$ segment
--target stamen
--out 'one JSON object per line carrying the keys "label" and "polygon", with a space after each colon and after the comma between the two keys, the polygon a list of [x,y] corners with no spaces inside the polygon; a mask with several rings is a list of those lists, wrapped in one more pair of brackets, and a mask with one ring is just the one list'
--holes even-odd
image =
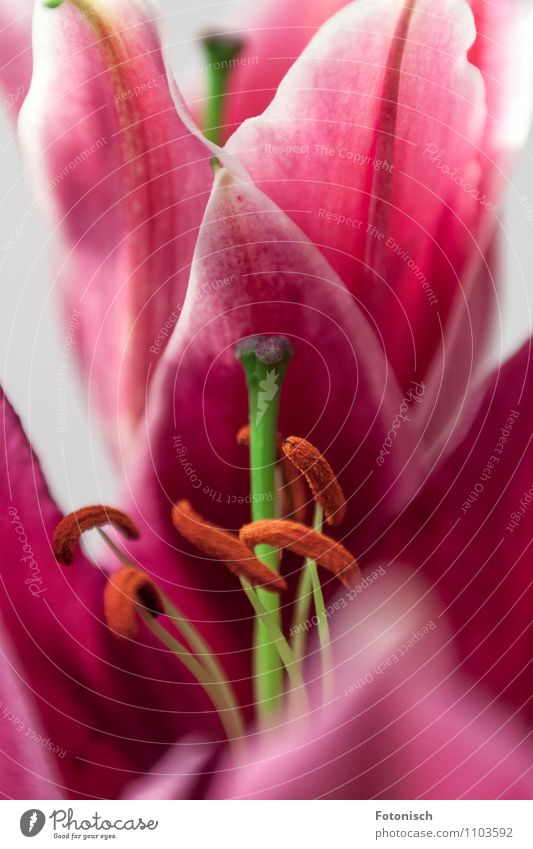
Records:
{"label": "stamen", "polygon": [[315,561],[340,579],[344,585],[351,589],[360,578],[360,571],[357,562],[346,548],[331,538],[304,525],[295,522],[284,520],[261,520],[242,526],[240,533],[240,539],[251,549],[260,544],[266,544],[286,549]]}
{"label": "stamen", "polygon": [[[283,483],[283,487],[281,491],[281,512],[282,516],[301,522],[305,521],[307,502],[307,493],[301,477],[292,463],[288,461],[282,450],[283,442],[281,435],[278,431],[277,437],[278,449],[278,462]],[[250,436],[250,427],[248,423],[241,427],[237,433],[236,438],[237,443],[242,446],[249,446]]]}
{"label": "stamen", "polygon": [[157,588],[150,578],[141,570],[131,567],[127,567],[120,570],[111,576],[104,592],[104,609],[106,621],[111,629],[120,636],[125,638],[134,639],[138,636],[139,628],[137,617],[139,610],[147,612],[154,618],[164,613],[164,607],[163,600]]}
{"label": "stamen", "polygon": [[111,524],[123,533],[128,539],[139,539],[139,531],[133,522],[126,514],[119,510],[111,507],[100,505],[94,505],[71,513],[64,517],[56,527],[53,538],[53,550],[56,558],[62,565],[71,565],[74,553],[78,545],[81,534],[90,530]]}
{"label": "stamen", "polygon": [[323,508],[325,520],[331,525],[337,525],[345,518],[346,504],[344,494],[330,465],[323,455],[307,440],[292,435],[286,439],[282,445],[282,449],[286,458],[305,476],[316,502]]}
{"label": "stamen", "polygon": [[287,590],[287,585],[284,579],[267,565],[258,560],[244,543],[235,535],[221,529],[206,520],[194,511],[190,503],[186,500],[181,500],[175,504],[172,510],[172,521],[177,530],[190,542],[200,550],[209,556],[223,561],[231,572],[271,592],[278,592]]}

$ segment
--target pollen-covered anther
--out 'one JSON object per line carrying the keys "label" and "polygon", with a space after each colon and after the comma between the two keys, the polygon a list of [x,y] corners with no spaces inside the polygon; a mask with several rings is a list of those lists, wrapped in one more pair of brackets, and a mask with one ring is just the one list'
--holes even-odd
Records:
{"label": "pollen-covered anther", "polygon": [[104,592],[104,612],[108,626],[119,636],[130,639],[135,639],[139,634],[138,615],[139,610],[143,610],[155,617],[165,612],[161,594],[149,576],[140,570],[132,567],[127,567],[120,570],[110,577]]}
{"label": "pollen-covered anther", "polygon": [[81,534],[90,530],[108,525],[112,525],[122,532],[128,539],[139,539],[139,531],[131,519],[124,513],[118,509],[102,505],[96,505],[80,509],[65,516],[56,527],[53,538],[53,549],[56,559],[64,565],[71,565],[74,553],[78,545]]}
{"label": "pollen-covered anther", "polygon": [[276,572],[260,561],[237,536],[218,527],[209,522],[194,511],[190,503],[186,500],[181,500],[175,504],[172,510],[172,522],[181,535],[207,556],[221,560],[228,568],[233,573],[248,580],[252,583],[272,592],[286,591],[287,587],[285,580]]}
{"label": "pollen-covered anther", "polygon": [[266,544],[282,549],[287,549],[301,556],[310,558],[339,578],[343,584],[349,588],[353,587],[361,577],[357,562],[346,548],[328,536],[299,523],[285,520],[261,520],[242,526],[240,533],[240,539],[251,549],[260,544]]}
{"label": "pollen-covered anther", "polygon": [[302,437],[290,436],[283,442],[282,449],[285,456],[306,478],[316,502],[322,506],[327,523],[331,525],[338,525],[344,518],[346,511],[346,502],[343,492],[329,463],[316,447]]}

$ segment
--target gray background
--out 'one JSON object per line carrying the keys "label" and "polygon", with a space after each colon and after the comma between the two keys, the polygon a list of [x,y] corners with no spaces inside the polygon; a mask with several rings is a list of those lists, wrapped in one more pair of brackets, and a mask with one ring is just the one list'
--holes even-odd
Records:
{"label": "gray background", "polygon": [[[49,255],[47,229],[33,201],[20,159],[10,114],[0,116],[0,166],[3,177],[0,210],[0,347],[1,383],[21,417],[44,466],[56,496],[65,509],[96,501],[113,501],[116,489],[116,481],[95,422],[91,418],[78,384],[74,356],[67,361],[67,412],[65,433],[58,433],[58,405],[57,382],[65,333],[59,323],[51,286],[53,278]],[[533,139],[532,135],[509,182],[502,225],[504,235],[503,256],[503,283],[499,325],[493,356],[495,361],[515,350],[530,333],[533,255],[533,221],[528,221],[518,198],[524,194],[533,208]],[[169,54],[176,75],[180,77],[180,70],[202,61],[196,38],[202,31],[241,25],[256,0],[196,4],[191,8],[179,0],[160,0],[161,24],[167,35]],[[11,252],[1,249],[19,225],[24,228]]]}

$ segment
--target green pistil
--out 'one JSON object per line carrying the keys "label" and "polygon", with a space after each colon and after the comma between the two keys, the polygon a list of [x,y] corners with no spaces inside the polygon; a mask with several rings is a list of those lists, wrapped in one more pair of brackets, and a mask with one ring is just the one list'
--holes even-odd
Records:
{"label": "green pistil", "polygon": [[237,58],[242,48],[242,42],[234,38],[220,35],[205,36],[202,41],[206,55],[208,66],[208,97],[206,107],[204,133],[207,138],[214,143],[220,145],[222,141],[221,131],[223,127],[223,119],[224,103],[227,91],[231,70],[235,67]]}
{"label": "green pistil", "polygon": [[[276,518],[276,485],[275,474],[277,455],[277,433],[281,388],[287,366],[293,351],[291,344],[284,336],[256,336],[243,340],[237,347],[236,353],[245,371],[249,400],[252,521]],[[259,718],[265,724],[280,705],[284,687],[283,666],[280,661],[278,649],[271,639],[271,628],[267,627],[263,616],[256,618],[254,640],[254,678],[256,703]],[[279,596],[258,588],[257,597],[269,616],[269,624],[281,632]],[[258,545],[255,550],[256,556],[277,572],[279,568],[277,549],[267,545]]]}

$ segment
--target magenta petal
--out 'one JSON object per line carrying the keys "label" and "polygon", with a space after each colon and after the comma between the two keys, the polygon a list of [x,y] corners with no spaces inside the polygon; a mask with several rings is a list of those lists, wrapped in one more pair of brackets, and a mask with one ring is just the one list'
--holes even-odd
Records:
{"label": "magenta petal", "polygon": [[39,196],[46,206],[57,246],[58,284],[66,316],[78,309],[77,347],[88,389],[101,410],[110,442],[116,447],[123,437],[127,442],[144,407],[147,385],[181,308],[198,227],[212,182],[209,155],[201,141],[189,132],[177,114],[171,95],[157,31],[141,2],[94,3],[101,38],[91,23],[91,15],[83,15],[69,2],[56,9],[36,8],[34,23],[35,75],[20,119],[20,136]]}
{"label": "magenta petal", "polygon": [[1,53],[0,82],[4,91],[2,99],[2,114],[10,113],[15,118],[29,89],[32,72],[32,61],[31,38],[33,0],[4,0],[0,6],[0,49]]}
{"label": "magenta petal", "polygon": [[31,689],[27,686],[24,680],[19,678],[13,669],[14,655],[13,649],[2,629],[0,633],[0,796],[7,798],[40,799],[61,798],[59,771],[56,767],[57,755],[51,751],[50,740],[42,726],[40,718],[33,709]]}
{"label": "magenta petal", "polygon": [[237,341],[254,333],[279,333],[289,335],[296,349],[281,393],[281,432],[307,437],[324,452],[340,477],[350,506],[345,534],[355,530],[357,556],[384,521],[419,484],[419,457],[413,457],[415,430],[405,427],[386,463],[378,465],[377,458],[400,407],[400,393],[382,351],[357,304],[322,255],[283,213],[250,183],[240,182],[224,169],[218,173],[196,249],[187,299],[179,324],[159,366],[153,386],[152,405],[148,412],[146,440],[140,440],[134,452],[137,458],[126,480],[125,504],[144,531],[141,543],[133,549],[154,574],[168,582],[168,590],[205,630],[217,650],[225,652],[225,660],[234,678],[250,674],[244,662],[249,644],[250,613],[237,580],[219,563],[210,562],[186,546],[170,522],[172,502],[186,497],[207,519],[234,531],[250,517],[249,460],[246,449],[236,444],[236,433],[248,418],[244,375],[233,350]]}
{"label": "magenta petal", "polygon": [[[208,731],[215,721],[197,687],[187,679],[173,657],[143,631],[136,643],[114,637],[105,624],[103,614],[104,574],[78,554],[72,568],[59,567],[51,553],[50,540],[60,515],[49,494],[38,463],[8,402],[3,398],[0,493],[2,549],[0,607],[0,619],[8,631],[16,653],[11,665],[24,684],[24,698],[32,702],[27,711],[37,713],[48,738],[56,748],[53,761],[65,795],[116,797],[124,784],[150,768],[166,748],[196,728]],[[185,754],[189,744],[182,744]]]}
{"label": "magenta petal", "polygon": [[445,622],[427,599],[427,588],[398,570],[379,577],[354,600],[332,615],[337,696],[321,711],[317,710],[308,720],[289,721],[253,744],[239,757],[220,762],[210,792],[211,798],[358,799],[457,799],[530,798],[533,786],[530,776],[531,750],[526,731],[488,698],[482,699],[469,694],[470,681],[454,671],[454,662],[444,647],[448,637]]}
{"label": "magenta petal", "polygon": [[434,471],[412,506],[398,521],[391,534],[389,552],[392,557],[406,558],[431,579],[453,626],[454,640],[464,668],[471,672],[484,688],[490,688],[498,699],[531,716],[532,696],[531,664],[533,640],[531,613],[533,605],[533,586],[531,580],[531,525],[533,514],[531,423],[533,416],[533,373],[531,365],[531,341],[492,375],[470,413],[465,416],[465,427],[453,452]]}
{"label": "magenta petal", "polygon": [[266,109],[274,96],[280,82],[320,26],[339,9],[346,4],[346,0],[270,0],[253,10],[253,16],[243,29],[231,33],[243,42],[243,47],[238,57],[238,63],[231,73],[224,114],[224,139],[245,120],[258,115]]}
{"label": "magenta petal", "polygon": [[209,740],[194,739],[186,740],[187,748],[183,752],[183,746],[170,747],[150,772],[133,782],[124,789],[122,798],[143,800],[190,799],[198,799],[203,797],[210,780],[210,773],[221,747],[214,746]]}
{"label": "magenta petal", "polygon": [[[242,159],[254,181],[286,211],[326,255],[348,287],[355,292],[385,337],[387,354],[403,386],[415,370],[423,375],[437,350],[444,344],[443,334],[454,303],[468,295],[480,268],[502,189],[492,181],[493,194],[487,197],[488,175],[496,173],[503,162],[486,158],[483,147],[488,119],[482,73],[466,60],[475,37],[472,13],[464,0],[420,0],[412,7],[399,0],[364,0],[348,5],[324,25],[284,78],[274,99],[262,116],[245,122],[229,140],[227,148]],[[485,340],[476,338],[470,359],[476,360]]]}
{"label": "magenta petal", "polygon": [[533,71],[530,46],[533,32],[533,17],[529,5],[501,0],[471,0],[476,26],[477,37],[468,59],[482,71],[487,93],[487,119],[483,149],[489,165],[484,171],[483,177],[492,191],[502,183],[506,172],[490,166],[501,160],[506,166],[521,147],[530,125],[532,108],[531,93]]}

